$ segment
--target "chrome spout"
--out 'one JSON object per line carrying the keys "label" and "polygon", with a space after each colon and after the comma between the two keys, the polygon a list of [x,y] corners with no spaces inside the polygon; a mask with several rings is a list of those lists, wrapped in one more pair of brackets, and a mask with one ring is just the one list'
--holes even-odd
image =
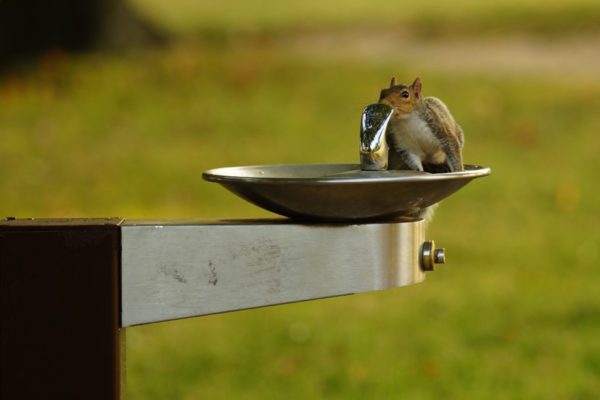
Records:
{"label": "chrome spout", "polygon": [[388,153],[389,149],[386,139],[386,133],[387,127],[393,113],[393,108],[385,104],[369,104],[363,111],[361,120],[360,139],[360,162],[362,170],[375,171],[386,170],[388,167]]}

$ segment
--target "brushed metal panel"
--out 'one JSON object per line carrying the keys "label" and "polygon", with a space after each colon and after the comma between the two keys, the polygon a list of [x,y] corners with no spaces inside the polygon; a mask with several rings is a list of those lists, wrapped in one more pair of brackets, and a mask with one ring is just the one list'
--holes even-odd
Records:
{"label": "brushed metal panel", "polygon": [[351,225],[343,224],[298,224],[279,221],[195,222],[126,221],[122,226],[122,327],[127,326],[291,302],[370,291],[413,284],[423,281],[425,276],[419,265],[420,248],[424,240],[424,224],[422,220]]}

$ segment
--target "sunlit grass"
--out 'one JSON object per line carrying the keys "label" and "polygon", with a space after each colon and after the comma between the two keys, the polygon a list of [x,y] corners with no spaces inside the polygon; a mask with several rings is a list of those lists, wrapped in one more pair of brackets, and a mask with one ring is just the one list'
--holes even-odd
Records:
{"label": "sunlit grass", "polygon": [[499,34],[504,35],[516,32],[524,32],[546,34],[559,34],[569,31],[575,32],[600,30],[600,8],[595,0],[555,1],[550,3],[542,0],[501,0],[490,3],[473,0],[443,2],[432,0],[411,0],[400,3],[393,0],[381,0],[374,2],[368,0],[280,2],[276,1],[236,0],[225,2],[181,0],[166,2],[154,0],[132,0],[133,4],[151,20],[159,24],[169,31],[188,34],[200,34],[216,38],[221,38],[242,33],[247,34],[268,34],[308,30],[365,29],[410,31],[419,35],[434,36],[453,34]]}

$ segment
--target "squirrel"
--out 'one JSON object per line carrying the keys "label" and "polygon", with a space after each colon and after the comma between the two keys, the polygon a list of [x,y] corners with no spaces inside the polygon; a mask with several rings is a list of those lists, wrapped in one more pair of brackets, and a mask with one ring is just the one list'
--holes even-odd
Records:
{"label": "squirrel", "polygon": [[392,78],[389,88],[381,90],[379,102],[391,106],[394,110],[386,132],[387,139],[390,150],[389,157],[389,169],[407,169],[430,172],[454,172],[463,170],[462,151],[464,143],[464,135],[462,129],[454,119],[445,104],[436,97],[423,97],[421,80],[417,77],[410,86],[403,84],[396,84],[396,79]]}

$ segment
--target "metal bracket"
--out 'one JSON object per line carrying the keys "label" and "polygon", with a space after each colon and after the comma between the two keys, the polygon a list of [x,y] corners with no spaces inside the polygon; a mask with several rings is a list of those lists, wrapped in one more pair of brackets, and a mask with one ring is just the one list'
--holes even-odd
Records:
{"label": "metal bracket", "polygon": [[425,275],[420,265],[421,246],[424,241],[424,222],[420,220],[399,220],[383,223],[355,224],[300,224],[282,220],[202,222],[126,221],[122,225],[122,327],[127,326],[291,302],[357,293],[414,284],[424,281]]}

